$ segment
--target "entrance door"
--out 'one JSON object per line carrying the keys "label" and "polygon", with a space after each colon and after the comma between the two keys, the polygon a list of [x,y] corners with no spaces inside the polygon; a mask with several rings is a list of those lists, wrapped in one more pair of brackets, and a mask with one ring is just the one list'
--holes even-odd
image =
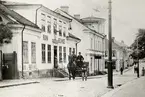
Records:
{"label": "entrance door", "polygon": [[13,79],[18,78],[17,62],[16,58],[17,60],[17,56],[16,52],[12,52],[14,53],[4,53],[3,56],[3,64],[2,75],[3,79]]}
{"label": "entrance door", "polygon": [[58,67],[58,63],[57,52],[57,46],[54,46],[54,68],[57,68]]}

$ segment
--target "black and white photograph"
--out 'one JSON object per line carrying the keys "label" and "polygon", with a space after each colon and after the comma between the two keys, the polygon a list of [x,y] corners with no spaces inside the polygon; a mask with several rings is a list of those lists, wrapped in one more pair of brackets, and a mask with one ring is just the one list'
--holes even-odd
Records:
{"label": "black and white photograph", "polygon": [[0,0],[0,97],[145,97],[145,0]]}

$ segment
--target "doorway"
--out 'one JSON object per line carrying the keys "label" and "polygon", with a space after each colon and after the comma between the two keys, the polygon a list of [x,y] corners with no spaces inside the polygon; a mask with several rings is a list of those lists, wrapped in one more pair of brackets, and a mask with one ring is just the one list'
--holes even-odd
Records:
{"label": "doorway", "polygon": [[57,46],[54,46],[54,68],[58,68],[58,64],[57,51]]}

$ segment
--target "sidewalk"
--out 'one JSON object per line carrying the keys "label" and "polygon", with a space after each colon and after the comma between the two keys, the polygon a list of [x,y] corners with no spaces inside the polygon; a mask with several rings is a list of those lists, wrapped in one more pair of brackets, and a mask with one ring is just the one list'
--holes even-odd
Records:
{"label": "sidewalk", "polygon": [[[70,80],[66,77],[67,78],[45,78],[31,79],[20,79],[10,80],[6,80],[0,81],[0,88],[10,87],[15,86],[23,85],[32,84],[40,83],[42,80],[57,81],[68,81]],[[107,77],[107,73],[106,75],[101,75],[93,76],[89,76],[88,79],[96,79],[100,78]],[[120,74],[120,72],[113,72],[113,74],[114,76]],[[76,77],[76,80],[80,80],[82,78],[80,77]],[[126,72],[132,68],[132,67],[129,68],[124,71],[125,72]]]}

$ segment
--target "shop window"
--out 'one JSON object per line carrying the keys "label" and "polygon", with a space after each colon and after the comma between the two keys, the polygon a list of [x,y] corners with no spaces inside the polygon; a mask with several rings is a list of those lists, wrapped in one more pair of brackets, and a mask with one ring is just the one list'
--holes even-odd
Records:
{"label": "shop window", "polygon": [[31,61],[32,63],[36,63],[36,43],[35,42],[31,42]]}
{"label": "shop window", "polygon": [[42,63],[45,63],[46,62],[45,49],[45,44],[42,44]]}
{"label": "shop window", "polygon": [[28,57],[29,59],[28,52],[28,41],[23,41],[23,63],[28,63],[29,62]]}
{"label": "shop window", "polygon": [[59,62],[62,63],[62,48],[63,47],[59,46]]}
{"label": "shop window", "polygon": [[63,48],[63,53],[64,63],[66,63],[66,47]]}
{"label": "shop window", "polygon": [[51,63],[51,45],[48,45],[47,50],[48,55],[47,53],[48,58],[47,56],[48,60],[48,63]]}

